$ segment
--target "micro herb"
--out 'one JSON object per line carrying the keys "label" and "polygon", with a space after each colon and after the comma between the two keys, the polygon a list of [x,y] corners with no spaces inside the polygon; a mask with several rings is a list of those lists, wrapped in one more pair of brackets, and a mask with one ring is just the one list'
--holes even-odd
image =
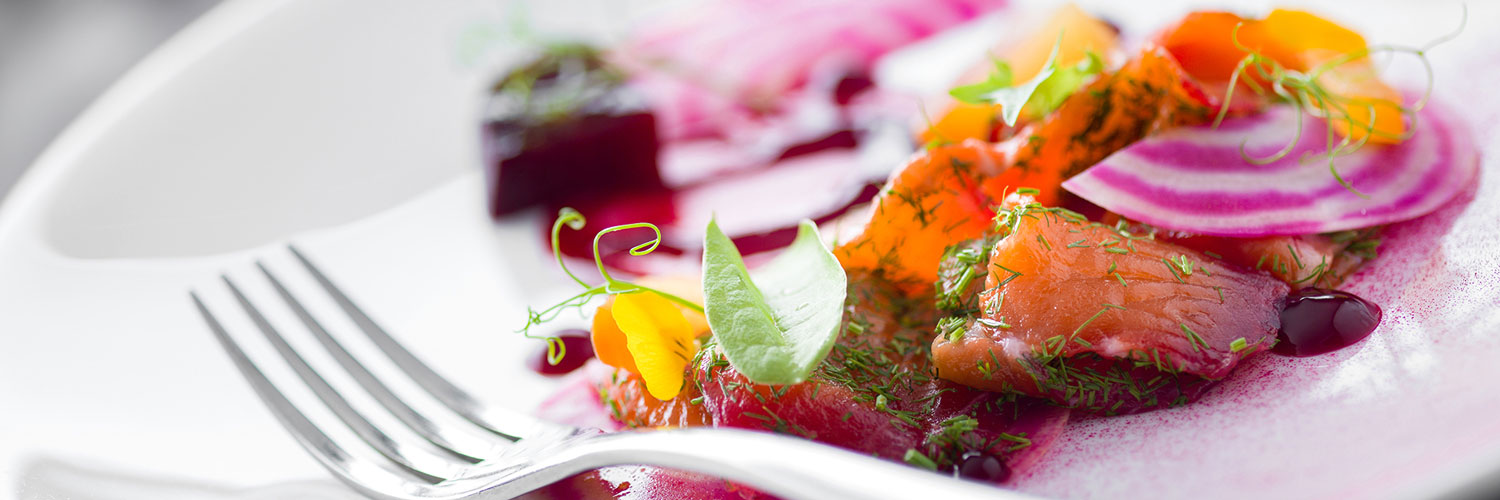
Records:
{"label": "micro herb", "polygon": [[565,226],[573,230],[582,230],[586,223],[585,217],[573,208],[565,207],[560,210],[551,230],[551,242],[556,262],[567,276],[585,289],[581,292],[541,311],[528,307],[527,322],[518,332],[531,339],[545,340],[547,344],[547,362],[556,366],[566,354],[566,347],[559,337],[551,336],[536,336],[531,333],[532,328],[550,322],[564,311],[570,309],[581,310],[596,298],[603,296],[639,292],[653,293],[688,309],[701,312],[705,309],[695,303],[672,294],[612,277],[604,265],[600,251],[600,242],[607,234],[636,229],[648,229],[654,233],[653,238],[630,249],[629,255],[640,256],[653,252],[661,241],[661,233],[658,227],[649,223],[636,223],[612,226],[604,229],[595,234],[592,245],[594,260],[603,283],[596,285],[591,285],[568,269],[562,255],[559,241],[561,230]]}
{"label": "micro herb", "polygon": [[1024,109],[1030,117],[1044,116],[1052,112],[1069,96],[1076,92],[1089,78],[1102,72],[1104,64],[1102,58],[1098,54],[1091,52],[1081,61],[1071,66],[1059,67],[1057,58],[1063,35],[1059,33],[1058,38],[1041,70],[1027,82],[1015,83],[1012,69],[1006,62],[995,60],[995,68],[984,82],[952,88],[950,95],[962,102],[973,104],[999,104],[1003,121],[1009,126],[1014,126]]}
{"label": "micro herb", "polygon": [[917,449],[908,449],[903,457],[903,461],[910,465],[933,471],[937,471],[937,464]]}
{"label": "micro herb", "polygon": [[1180,255],[1175,259],[1173,259],[1172,264],[1175,265],[1183,276],[1191,276],[1194,269],[1194,263],[1185,255]]}
{"label": "micro herb", "polygon": [[967,317],[957,316],[941,318],[938,322],[936,328],[938,334],[942,337],[947,338],[949,342],[957,342],[962,339],[965,329],[967,321]]}
{"label": "micro herb", "polygon": [[[1286,68],[1274,59],[1241,43],[1239,33],[1244,23],[1237,24],[1231,35],[1235,46],[1247,53],[1231,74],[1222,104],[1213,124],[1216,129],[1226,116],[1238,83],[1242,82],[1255,93],[1291,104],[1299,111],[1297,126],[1292,140],[1281,149],[1267,157],[1255,158],[1246,152],[1247,139],[1241,146],[1241,155],[1249,163],[1261,165],[1278,161],[1292,151],[1301,135],[1304,115],[1311,114],[1330,123],[1344,123],[1350,131],[1360,130],[1359,139],[1339,138],[1333,126],[1328,128],[1326,139],[1326,158],[1331,175],[1348,191],[1363,198],[1369,197],[1358,191],[1339,174],[1335,164],[1338,157],[1349,155],[1364,146],[1372,136],[1401,141],[1415,133],[1418,112],[1425,107],[1432,93],[1435,77],[1433,67],[1426,54],[1431,49],[1455,38],[1466,27],[1468,11],[1465,5],[1458,29],[1419,47],[1378,45],[1347,53],[1302,72]],[[1423,66],[1426,83],[1421,97],[1409,107],[1402,103],[1341,95],[1331,92],[1321,83],[1320,78],[1339,67],[1378,53],[1407,54],[1415,57]],[[1390,105],[1395,107],[1411,126],[1399,135],[1377,129],[1375,122],[1377,105]],[[1351,109],[1366,111],[1369,118],[1361,121]],[[1268,83],[1262,85],[1254,76]]]}
{"label": "micro herb", "polygon": [[838,337],[847,290],[847,277],[841,265],[819,238],[816,225],[810,221],[802,221],[795,241],[773,259],[752,272],[747,269],[736,246],[711,219],[704,240],[703,272],[704,310],[709,326],[730,364],[748,379],[756,383],[777,385],[801,383],[829,353]]}
{"label": "micro herb", "polygon": [[1207,343],[1200,335],[1190,328],[1184,323],[1179,323],[1180,328],[1184,335],[1189,341],[1194,352],[1198,352],[1200,349],[1200,345],[1204,348],[1208,347]]}
{"label": "micro herb", "polygon": [[960,101],[973,104],[982,104],[990,102],[986,96],[992,92],[1012,86],[1014,77],[1012,69],[1008,63],[998,59],[992,58],[993,68],[984,82],[956,87],[950,90],[950,95]]}

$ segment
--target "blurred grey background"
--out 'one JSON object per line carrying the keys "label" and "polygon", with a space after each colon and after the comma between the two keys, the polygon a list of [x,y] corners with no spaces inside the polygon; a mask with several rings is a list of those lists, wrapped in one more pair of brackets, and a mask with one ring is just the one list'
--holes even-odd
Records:
{"label": "blurred grey background", "polygon": [[9,192],[14,182],[61,130],[128,69],[180,29],[217,4],[220,0],[0,0],[0,197]]}

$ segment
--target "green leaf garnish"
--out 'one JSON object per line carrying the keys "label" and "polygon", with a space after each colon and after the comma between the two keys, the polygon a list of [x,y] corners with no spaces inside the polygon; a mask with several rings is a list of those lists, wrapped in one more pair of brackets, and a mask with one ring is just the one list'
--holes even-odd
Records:
{"label": "green leaf garnish", "polygon": [[815,224],[804,219],[794,242],[771,261],[751,272],[745,266],[741,255],[731,240],[721,231],[716,222],[710,220],[704,242],[703,273],[704,308],[709,326],[731,365],[751,381],[763,384],[792,384],[802,382],[829,353],[838,335],[846,293],[847,277],[841,265],[819,238]]}
{"label": "green leaf garnish", "polygon": [[1089,77],[1100,74],[1104,67],[1103,59],[1096,53],[1091,51],[1086,53],[1085,59],[1071,66],[1059,68],[1037,88],[1023,110],[1034,118],[1045,116],[1058,108],[1064,100],[1073,94],[1087,82]]}
{"label": "green leaf garnish", "polygon": [[1072,66],[1059,68],[1056,60],[1062,39],[1060,34],[1040,72],[1028,81],[1020,84],[1013,84],[1013,72],[1009,65],[1002,61],[995,61],[996,68],[984,82],[957,87],[950,90],[950,95],[962,102],[973,104],[1000,104],[1003,122],[1013,127],[1024,109],[1030,117],[1040,117],[1052,112],[1069,96],[1075,92],[1086,82],[1088,77],[1099,74],[1103,69],[1102,57],[1090,51],[1084,60]]}
{"label": "green leaf garnish", "polygon": [[950,90],[950,95],[963,102],[974,104],[986,104],[990,102],[986,96],[997,90],[1012,86],[1013,80],[1013,72],[1009,64],[997,59],[993,61],[995,67],[984,82],[956,87]]}

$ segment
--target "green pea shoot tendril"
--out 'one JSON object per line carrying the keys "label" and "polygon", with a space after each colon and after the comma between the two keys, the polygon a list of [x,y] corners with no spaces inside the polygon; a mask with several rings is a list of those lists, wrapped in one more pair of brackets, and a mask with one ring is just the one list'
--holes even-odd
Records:
{"label": "green pea shoot tendril", "polygon": [[[1298,112],[1297,127],[1291,141],[1275,153],[1258,159],[1247,152],[1248,138],[1240,144],[1240,152],[1245,161],[1258,165],[1276,162],[1292,152],[1302,135],[1304,115],[1310,114],[1331,124],[1342,121],[1350,131],[1359,130],[1358,139],[1338,136],[1333,127],[1327,127],[1325,147],[1328,168],[1339,184],[1349,191],[1363,198],[1369,197],[1356,189],[1341,176],[1336,167],[1337,158],[1351,154],[1366,145],[1372,136],[1403,142],[1415,133],[1419,112],[1429,101],[1435,81],[1433,67],[1426,53],[1433,48],[1452,40],[1466,28],[1468,11],[1465,5],[1458,28],[1419,47],[1376,45],[1336,57],[1304,72],[1288,69],[1275,60],[1241,43],[1239,33],[1243,23],[1237,24],[1231,36],[1235,47],[1247,53],[1232,72],[1222,104],[1212,124],[1216,129],[1227,115],[1236,89],[1241,82],[1259,96],[1276,98],[1295,107]],[[1405,54],[1415,57],[1423,67],[1426,83],[1420,98],[1409,106],[1399,102],[1339,95],[1327,89],[1320,81],[1325,74],[1343,65],[1381,53],[1397,55]],[[1376,105],[1393,105],[1402,115],[1408,127],[1400,134],[1376,129]],[[1368,118],[1360,121],[1352,110],[1363,110]]]}
{"label": "green pea shoot tendril", "polygon": [[607,234],[636,229],[650,229],[653,233],[652,239],[631,248],[628,253],[632,256],[642,256],[653,252],[663,239],[659,227],[649,223],[636,223],[612,226],[597,232],[592,241],[593,258],[604,283],[591,285],[568,269],[561,251],[560,234],[564,226],[573,230],[582,230],[586,223],[585,217],[574,208],[566,207],[560,210],[550,232],[555,261],[567,276],[585,289],[581,292],[543,310],[528,307],[526,326],[516,331],[531,339],[547,341],[547,362],[552,365],[558,364],[566,354],[566,346],[559,337],[532,335],[531,329],[554,320],[564,311],[573,309],[582,314],[586,306],[599,296],[644,292],[654,293],[688,309],[702,313],[702,306],[672,294],[648,287],[614,278],[606,269],[600,249],[600,243]]}

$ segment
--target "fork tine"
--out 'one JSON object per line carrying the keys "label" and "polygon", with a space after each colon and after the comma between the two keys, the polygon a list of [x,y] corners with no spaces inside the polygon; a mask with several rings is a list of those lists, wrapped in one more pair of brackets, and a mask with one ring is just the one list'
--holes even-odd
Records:
{"label": "fork tine", "polygon": [[[406,403],[362,364],[336,339],[325,328],[263,263],[257,261],[256,265],[266,277],[283,300],[337,362],[368,392],[393,415],[421,436],[449,453],[451,457],[471,463],[481,462],[479,457],[491,454],[497,443],[493,441],[482,441],[475,435],[456,434],[440,427]],[[491,433],[489,439],[499,441]]]}
{"label": "fork tine", "polygon": [[392,337],[335,285],[306,257],[294,245],[287,245],[291,252],[367,336],[405,373],[436,399],[458,414],[485,429],[507,439],[516,440],[527,437],[555,433],[560,427],[520,413],[494,408],[484,408],[469,394],[455,386],[424,363]]}
{"label": "fork tine", "polygon": [[[393,484],[392,480],[429,482],[431,478],[403,468],[382,467],[372,462],[357,460],[341,446],[326,434],[281,393],[231,337],[195,292],[190,292],[190,297],[217,340],[257,395],[284,427],[288,429],[298,443],[324,467],[344,482],[370,495],[392,498],[378,489],[379,484]],[[392,488],[384,491],[399,491]]]}
{"label": "fork tine", "polygon": [[364,417],[297,353],[241,291],[227,276],[221,276],[224,282],[255,325],[278,352],[323,403],[342,421],[361,438],[379,453],[428,484],[436,484],[445,478],[425,471],[432,470],[451,478],[454,464],[426,455],[407,453],[405,445],[396,441]]}

